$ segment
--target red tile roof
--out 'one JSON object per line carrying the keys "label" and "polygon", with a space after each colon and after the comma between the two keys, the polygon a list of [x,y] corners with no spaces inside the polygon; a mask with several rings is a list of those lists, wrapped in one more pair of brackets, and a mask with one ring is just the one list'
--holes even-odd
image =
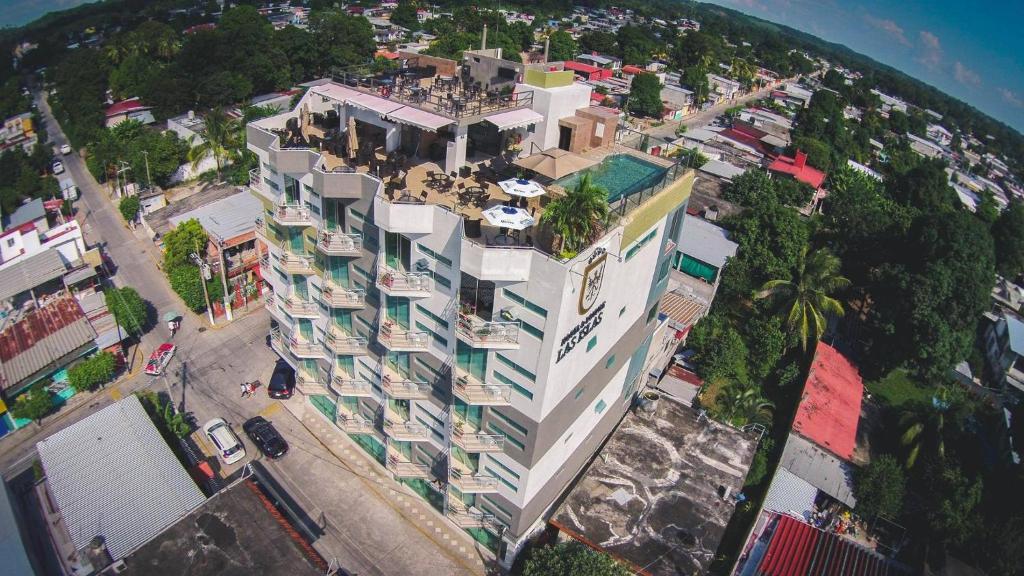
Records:
{"label": "red tile roof", "polygon": [[563,63],[563,67],[566,69],[584,73],[591,74],[600,71],[601,68],[583,63],[574,61],[567,61]]}
{"label": "red tile roof", "polygon": [[150,107],[143,105],[138,98],[133,98],[115,103],[106,109],[106,117],[110,117],[136,110],[150,109]]}
{"label": "red tile roof", "polygon": [[853,456],[863,393],[863,384],[857,368],[843,355],[827,344],[819,341],[793,424],[793,431],[826,450],[847,461]]}
{"label": "red tile roof", "polygon": [[806,154],[798,150],[795,158],[780,155],[769,165],[768,170],[793,176],[797,180],[807,184],[816,189],[821,187],[826,177],[825,173],[813,168],[806,164]]}
{"label": "red tile roof", "polygon": [[633,75],[640,74],[645,72],[645,70],[637,66],[633,65],[626,65],[621,68],[623,74],[629,74]]}

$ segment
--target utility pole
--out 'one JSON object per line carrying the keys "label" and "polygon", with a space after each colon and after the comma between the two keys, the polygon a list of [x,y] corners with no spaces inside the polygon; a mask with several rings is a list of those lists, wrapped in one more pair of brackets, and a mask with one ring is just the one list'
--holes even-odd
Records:
{"label": "utility pole", "polygon": [[208,316],[211,325],[216,325],[206,283],[206,277],[208,269],[208,264],[201,258],[197,241],[194,241],[195,252],[191,253],[190,257],[199,267],[200,279],[207,308]]}
{"label": "utility pole", "polygon": [[224,294],[223,298],[224,302],[226,318],[228,322],[233,321],[230,298],[230,294],[226,278],[227,262],[224,241],[218,240],[218,246],[220,259],[221,277]]}
{"label": "utility pole", "polygon": [[141,152],[144,155],[146,171],[147,179],[147,187],[152,189],[152,182],[150,173],[150,169],[148,159],[148,151],[145,150]]}

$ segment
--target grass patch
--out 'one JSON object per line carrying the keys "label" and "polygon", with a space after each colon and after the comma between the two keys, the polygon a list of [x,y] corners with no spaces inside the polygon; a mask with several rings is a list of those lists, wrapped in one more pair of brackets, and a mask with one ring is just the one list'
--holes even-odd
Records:
{"label": "grass patch", "polygon": [[897,369],[892,371],[880,380],[867,383],[866,387],[869,393],[885,406],[891,408],[899,408],[909,403],[919,402],[924,403],[930,403],[935,389],[922,386],[906,369]]}
{"label": "grass patch", "polygon": [[717,401],[727,383],[724,379],[717,379],[712,381],[706,381],[702,389],[698,395],[698,400],[701,408],[705,409],[712,414],[717,413],[718,409]]}

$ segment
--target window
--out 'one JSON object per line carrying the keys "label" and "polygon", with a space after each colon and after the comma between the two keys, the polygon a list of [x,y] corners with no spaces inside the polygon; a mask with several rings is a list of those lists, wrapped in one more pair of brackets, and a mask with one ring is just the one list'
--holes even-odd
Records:
{"label": "window", "polygon": [[442,373],[438,370],[433,367],[418,355],[415,358],[416,363],[423,368],[428,371],[436,377],[441,377]]}
{"label": "window", "polygon": [[598,337],[594,336],[588,341],[587,346],[587,350],[588,352],[594,348],[597,344],[597,338]]}
{"label": "window", "polygon": [[521,329],[528,334],[539,340],[543,340],[544,336],[544,332],[540,330],[524,321],[520,320]]}
{"label": "window", "polygon": [[349,208],[349,211],[352,216],[356,219],[360,221],[365,221],[366,217],[365,214],[364,214],[357,210],[353,208]]}
{"label": "window", "polygon": [[606,361],[605,367],[610,368],[614,366],[615,364],[616,358],[614,354],[613,353]]}
{"label": "window", "polygon": [[495,371],[494,374],[495,379],[504,384],[512,387],[512,389],[521,395],[531,400],[534,398],[533,393],[499,372]]}
{"label": "window", "polygon": [[532,382],[536,382],[536,378],[535,374],[525,369],[509,359],[501,353],[496,353],[496,357],[499,362],[505,365],[520,375],[526,378]]}
{"label": "window", "polygon": [[518,432],[524,436],[528,436],[528,430],[524,427],[516,422],[512,419],[496,409],[492,408],[491,413],[506,423]]}
{"label": "window", "polygon": [[521,480],[521,476],[510,468],[495,458],[491,457],[489,460],[500,468],[509,475],[517,480]]}
{"label": "window", "polygon": [[624,306],[620,309],[619,313],[619,317],[623,316],[626,311],[626,306]]}
{"label": "window", "polygon": [[584,389],[581,385],[577,390],[574,396],[574,400],[579,398],[582,394],[584,390]]}
{"label": "window", "polygon": [[445,265],[446,266],[451,267],[453,263],[452,260],[434,251],[420,243],[417,243],[417,247],[419,251],[432,259]]}
{"label": "window", "polygon": [[432,320],[440,326],[445,330],[449,330],[449,323],[441,317],[435,314],[418,303],[415,305],[417,310]]}
{"label": "window", "polygon": [[7,245],[9,248],[14,246],[15,242],[15,240],[14,238],[11,238],[7,239]]}
{"label": "window", "polygon": [[358,274],[371,282],[375,280],[371,276],[367,271],[357,264],[353,264],[353,268],[356,272]]}
{"label": "window", "polygon": [[504,436],[506,442],[522,451],[525,450],[525,445],[511,436],[508,432],[493,423],[488,423],[487,427],[490,432]]}
{"label": "window", "polygon": [[303,184],[303,188],[311,198],[319,199],[320,198],[320,194],[319,194],[310,186],[306,184]]}
{"label": "window", "polygon": [[507,510],[496,502],[491,498],[485,495],[481,495],[481,499],[485,501],[489,506],[493,508],[492,513],[499,513],[499,515],[502,515],[509,519],[512,519],[512,514]]}
{"label": "window", "polygon": [[447,348],[448,344],[448,340],[426,326],[420,322],[415,322],[415,326],[419,329],[430,334],[434,341],[442,347]]}
{"label": "window", "polygon": [[597,404],[594,409],[595,413],[600,414],[603,412],[603,411],[607,406],[606,402],[602,399]]}
{"label": "window", "polygon": [[660,282],[665,279],[668,274],[671,261],[667,258],[662,264],[659,270],[658,277],[657,281]]}
{"label": "window", "polygon": [[572,432],[570,432],[565,438],[563,442],[563,444],[565,444],[572,438],[574,433]]}
{"label": "window", "polygon": [[318,216],[322,215],[321,214],[320,208],[317,206],[306,200],[305,205],[306,207],[309,211]]}
{"label": "window", "polygon": [[451,281],[447,277],[440,273],[435,271],[431,274],[433,279],[437,284],[442,286],[447,289],[451,289]]}
{"label": "window", "polygon": [[443,433],[437,430],[436,428],[426,421],[418,416],[416,416],[416,420],[422,425],[431,431],[432,435],[438,440],[441,441],[443,440]]}
{"label": "window", "polygon": [[648,313],[646,322],[649,323],[656,317],[657,313],[657,304],[650,309]]}
{"label": "window", "polygon": [[503,289],[503,292],[506,298],[522,306],[528,310],[546,319],[547,313],[546,309],[535,304],[508,289]]}
{"label": "window", "polygon": [[517,492],[518,489],[516,485],[509,481],[489,467],[485,467],[485,471],[490,475],[494,477],[503,484],[505,485],[514,492]]}
{"label": "window", "polygon": [[628,261],[633,257],[648,243],[657,235],[658,229],[655,228],[630,248],[626,251],[625,260]]}

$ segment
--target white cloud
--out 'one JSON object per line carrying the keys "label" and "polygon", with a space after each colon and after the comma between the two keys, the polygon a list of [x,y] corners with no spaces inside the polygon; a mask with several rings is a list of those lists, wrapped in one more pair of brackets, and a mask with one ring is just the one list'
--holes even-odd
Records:
{"label": "white cloud", "polygon": [[1017,94],[1006,88],[999,88],[998,91],[1004,101],[1012,106],[1019,108],[1024,108],[1024,97]]}
{"label": "white cloud", "polygon": [[956,80],[962,84],[970,86],[979,86],[981,83],[981,78],[976,72],[968,68],[959,61],[954,63],[954,76]]}
{"label": "white cloud", "polygon": [[931,32],[926,30],[920,30],[919,37],[922,47],[922,54],[917,60],[930,69],[936,69],[942,62],[943,52],[939,38]]}
{"label": "white cloud", "polygon": [[904,30],[894,21],[890,19],[884,19],[875,17],[869,14],[864,14],[863,18],[869,25],[885,33],[904,46],[911,46],[911,43],[907,37]]}

